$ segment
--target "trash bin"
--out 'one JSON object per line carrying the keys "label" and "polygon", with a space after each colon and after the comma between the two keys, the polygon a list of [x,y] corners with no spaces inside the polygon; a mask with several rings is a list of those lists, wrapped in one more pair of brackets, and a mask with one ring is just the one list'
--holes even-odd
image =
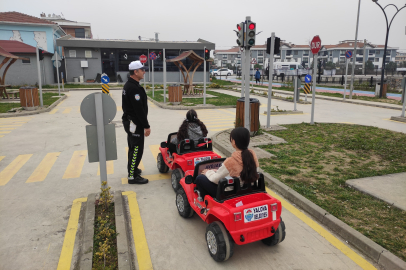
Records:
{"label": "trash bin", "polygon": [[174,84],[173,85],[169,85],[168,88],[169,102],[173,103],[174,104],[179,104],[182,100],[182,88],[180,85]]}
{"label": "trash bin", "polygon": [[80,82],[79,81],[78,77],[73,77],[73,81],[76,83]]}
{"label": "trash bin", "polygon": [[[250,98],[250,129],[251,135],[252,135],[259,130],[259,112],[260,104],[259,100],[254,98]],[[236,116],[235,127],[242,127],[246,126],[244,124],[245,98],[244,97],[237,100]]]}
{"label": "trash bin", "polygon": [[20,102],[21,106],[22,107],[26,110],[34,110],[38,108],[39,104],[39,100],[38,89],[34,87],[23,87],[19,89],[20,98]]}
{"label": "trash bin", "polygon": [[[375,94],[376,97],[379,97],[380,95],[380,89],[381,83],[380,81],[376,83]],[[387,84],[385,79],[384,82],[382,90],[382,97],[385,98],[386,98],[387,88]]]}

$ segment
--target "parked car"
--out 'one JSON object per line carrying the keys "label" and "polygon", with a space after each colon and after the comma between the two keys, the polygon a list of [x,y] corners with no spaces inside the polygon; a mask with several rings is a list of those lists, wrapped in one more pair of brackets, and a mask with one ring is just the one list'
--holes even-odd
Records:
{"label": "parked car", "polygon": [[274,74],[277,74],[278,76],[285,75],[283,76],[290,75],[306,75],[311,73],[311,70],[304,69],[304,68],[300,63],[296,62],[275,62],[274,65]]}
{"label": "parked car", "polygon": [[231,70],[226,68],[222,68],[216,71],[213,71],[212,74],[214,76],[220,76],[220,75],[224,76],[228,76],[233,75],[233,70]]}

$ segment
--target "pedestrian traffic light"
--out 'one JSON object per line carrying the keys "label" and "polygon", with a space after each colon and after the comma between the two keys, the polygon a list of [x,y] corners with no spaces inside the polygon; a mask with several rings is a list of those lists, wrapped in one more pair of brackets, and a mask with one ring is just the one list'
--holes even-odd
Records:
{"label": "pedestrian traffic light", "polygon": [[244,47],[244,23],[242,22],[238,24],[237,25],[237,30],[239,31],[236,31],[237,35],[237,42],[238,46],[243,47]]}
{"label": "pedestrian traffic light", "polygon": [[275,37],[274,52],[274,54],[279,54],[280,52],[280,39],[279,37]]}
{"label": "pedestrian traffic light", "polygon": [[205,49],[204,54],[204,58],[205,60],[209,60],[210,58],[210,50],[209,49]]}
{"label": "pedestrian traffic light", "polygon": [[246,43],[247,48],[251,47],[255,45],[256,31],[256,23],[249,21],[247,23],[247,45]]}
{"label": "pedestrian traffic light", "polygon": [[44,59],[44,51],[42,49],[38,49],[39,57],[39,59],[40,61]]}
{"label": "pedestrian traffic light", "polygon": [[157,55],[157,58],[161,59],[162,60],[163,60],[163,56],[162,51],[159,51]]}

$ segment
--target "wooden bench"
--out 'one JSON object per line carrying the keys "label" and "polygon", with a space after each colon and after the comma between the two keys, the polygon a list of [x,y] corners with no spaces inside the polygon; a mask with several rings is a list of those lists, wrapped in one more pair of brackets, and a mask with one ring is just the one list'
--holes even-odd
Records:
{"label": "wooden bench", "polygon": [[19,94],[20,94],[19,90],[9,90],[8,93],[10,95],[10,99],[19,99]]}

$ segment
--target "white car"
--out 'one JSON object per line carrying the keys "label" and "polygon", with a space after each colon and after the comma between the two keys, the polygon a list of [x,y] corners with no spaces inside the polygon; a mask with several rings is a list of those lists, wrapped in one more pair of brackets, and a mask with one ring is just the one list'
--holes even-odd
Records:
{"label": "white car", "polygon": [[216,71],[213,71],[212,74],[213,76],[217,76],[221,75],[224,76],[228,76],[233,75],[233,71],[229,69],[225,68],[222,68]]}

